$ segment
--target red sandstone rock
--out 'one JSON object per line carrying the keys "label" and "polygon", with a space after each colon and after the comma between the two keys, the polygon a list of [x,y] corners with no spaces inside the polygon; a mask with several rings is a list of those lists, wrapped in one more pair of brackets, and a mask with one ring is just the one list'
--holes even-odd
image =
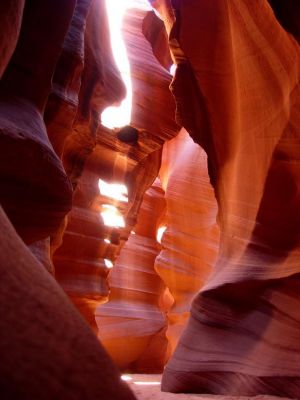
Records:
{"label": "red sandstone rock", "polygon": [[[103,262],[103,257],[107,248],[103,240],[104,236],[103,223],[99,214],[99,209],[89,209],[99,195],[98,183],[99,175],[93,173],[90,182],[89,165],[81,178],[86,160],[96,148],[96,132],[99,122],[99,116],[104,107],[112,102],[121,100],[124,93],[124,86],[117,70],[111,53],[109,36],[105,6],[105,2],[94,2],[81,0],[77,2],[73,18],[68,32],[64,42],[64,48],[55,72],[53,90],[46,109],[46,119],[49,136],[57,152],[62,156],[65,167],[74,187],[78,186],[74,194],[74,207],[68,219],[62,247],[55,255],[56,277],[77,307],[83,313],[93,329],[97,330],[94,317],[95,307],[101,302],[106,301],[108,294],[108,288],[106,281],[108,271]],[[58,236],[55,241],[61,241]],[[101,160],[102,155],[97,153]]]}
{"label": "red sandstone rock", "polygon": [[216,222],[217,205],[207,172],[207,158],[205,153],[198,145],[194,143],[185,130],[181,130],[178,136],[164,145],[162,160],[162,166],[159,174],[165,194],[166,206],[166,214],[164,220],[166,230],[162,238],[162,250],[156,260],[155,267],[173,297],[174,302],[168,313],[168,327],[167,334],[171,352],[173,352],[189,317],[191,302],[206,281],[209,274],[215,263],[219,245],[219,231]]}
{"label": "red sandstone rock", "polygon": [[[8,66],[1,80],[0,89],[0,137],[2,154],[0,167],[1,181],[1,191],[0,196],[1,202],[8,215],[18,232],[27,243],[42,239],[51,235],[58,229],[66,213],[71,209],[71,188],[61,164],[48,139],[41,113],[45,106],[50,90],[53,71],[61,50],[63,39],[68,27],[74,8],[74,0],[71,1],[47,1],[42,3],[38,1],[26,2],[23,15],[21,30],[17,46]],[[21,2],[15,13],[21,12]],[[15,29],[18,29],[19,19],[17,19]],[[56,28],[52,33],[54,24]]]}
{"label": "red sandstone rock", "polygon": [[[190,322],[164,375],[163,390],[207,392],[232,395],[265,393],[299,397],[299,319],[296,311],[299,306],[299,89],[299,48],[294,38],[299,39],[299,17],[297,0],[277,1],[209,1],[153,0],[153,4],[164,19],[172,51],[178,67],[172,88],[177,100],[177,119],[208,154],[209,173],[217,196],[221,231],[220,253],[216,267],[194,302]],[[70,206],[71,188],[63,168],[50,143],[62,159],[77,192],[62,246],[56,255],[57,277],[95,331],[94,311],[109,295],[103,258],[115,260],[137,218],[143,195],[155,178],[159,169],[162,143],[174,136],[177,128],[173,121],[174,107],[168,88],[170,77],[152,54],[152,50],[163,66],[169,66],[165,32],[153,16],[143,19],[146,13],[131,11],[126,18],[124,28],[133,74],[134,100],[132,124],[139,131],[137,143],[120,143],[116,134],[98,126],[100,112],[107,104],[121,100],[124,89],[111,56],[103,1],[78,0],[72,19],[75,1],[27,1],[17,48],[7,68],[7,64],[18,39],[24,2],[11,0],[1,3],[0,49],[1,53],[0,76],[5,70],[0,89],[1,202],[18,232],[44,264],[50,266],[41,245],[52,241],[52,251],[58,245]],[[0,302],[2,309],[0,322],[1,394],[7,398],[104,398],[129,399],[131,394],[120,387],[117,373],[89,331],[50,276],[35,260],[2,215]],[[193,294],[204,282],[215,255],[218,232],[214,224],[215,206],[206,173],[204,153],[181,134],[178,139],[166,146],[171,154],[164,153],[161,175],[164,179],[169,221],[157,267],[175,298],[169,317],[169,336],[174,347],[179,334],[174,332],[186,315]],[[119,259],[121,270],[132,259],[130,273],[110,276],[115,279],[109,312],[102,321],[108,344],[118,336],[121,340],[108,346],[120,364],[141,370],[162,365],[165,353],[164,313],[170,307],[161,299],[162,283],[152,269],[156,252],[154,237],[156,227],[149,222],[139,225],[139,235],[129,240]],[[105,200],[98,192],[98,178],[121,179],[129,186],[128,206],[116,203],[127,221],[124,229],[107,228],[99,215]],[[126,329],[133,328],[127,341],[120,326],[120,310],[129,305],[130,318],[123,318]],[[52,94],[46,106],[47,135],[42,115],[50,90],[52,76],[56,65]],[[133,249],[144,248],[148,248],[139,261]],[[196,155],[200,157],[197,176],[191,157]],[[125,353],[116,355],[116,344],[127,345]],[[191,187],[205,189],[191,199]],[[127,304],[116,304],[121,295],[127,295]],[[128,275],[135,281],[128,289]],[[132,292],[143,292],[140,297],[131,296]],[[108,372],[113,374],[112,381],[106,381]],[[202,222],[208,220],[210,225],[202,229]],[[202,195],[209,192],[208,205]],[[152,49],[141,33],[143,28]],[[111,242],[108,246],[103,239],[110,237]],[[209,240],[212,251],[203,243]]]}
{"label": "red sandstone rock", "polygon": [[143,21],[143,33],[151,45],[154,54],[162,66],[163,66],[169,71],[172,64],[173,64],[168,43],[168,38],[164,23],[153,12],[149,12],[145,17]]}
{"label": "red sandstone rock", "polygon": [[98,307],[96,311],[96,318],[99,329],[99,339],[117,365],[123,370],[129,370],[149,372],[162,371],[166,359],[167,340],[165,336],[166,320],[165,314],[160,308],[160,300],[165,287],[154,269],[154,264],[160,248],[156,238],[157,229],[165,206],[163,193],[157,181],[145,194],[138,216],[138,222],[116,261],[115,265],[109,275],[110,294],[108,303]]}
{"label": "red sandstone rock", "polygon": [[144,17],[148,14],[143,11],[134,9],[128,11],[125,18],[123,30],[125,42],[131,67],[131,73],[133,89],[133,94],[132,125],[142,130],[141,144],[150,148],[146,150],[148,154],[152,150],[161,147],[164,141],[171,139],[178,132],[178,127],[174,121],[175,103],[169,91],[171,76],[158,62],[153,53],[150,45],[145,38],[143,34],[143,23]]}
{"label": "red sandstone rock", "polygon": [[81,174],[85,160],[95,146],[95,133],[98,126],[100,114],[107,105],[121,100],[125,94],[125,89],[112,56],[105,5],[105,1],[79,0],[76,6],[69,30],[64,41],[64,47],[55,72],[53,89],[47,105],[45,118],[50,139],[59,155],[64,152],[64,165],[75,186],[76,180]]}
{"label": "red sandstone rock", "polygon": [[1,209],[0,214],[0,248],[0,310],[1,314],[0,327],[0,351],[1,355],[0,376],[0,385],[1,399],[42,399],[73,400],[80,399],[93,400],[97,398],[106,399],[134,400],[134,396],[127,387],[120,379],[119,373],[95,337],[50,274],[40,265],[17,235]]}
{"label": "red sandstone rock", "polygon": [[1,202],[18,233],[27,244],[48,237],[56,232],[62,222],[65,215],[70,209],[72,191],[64,170],[49,141],[41,114],[32,103],[24,99],[0,95],[0,145],[1,149],[0,168],[0,196]]}
{"label": "red sandstone rock", "polygon": [[62,44],[66,33],[74,10],[75,0],[47,0],[42,2],[36,0],[25,2],[24,10],[20,34],[16,49],[1,81],[1,89],[15,96],[26,99],[36,105],[41,112],[44,108],[51,89],[51,81],[55,66],[62,49]]}
{"label": "red sandstone rock", "polygon": [[[83,103],[78,120],[75,124],[74,133],[68,137],[64,150],[64,163],[71,179],[77,186],[74,196],[74,210],[71,214],[62,246],[55,255],[54,262],[56,269],[56,277],[94,329],[97,330],[94,315],[96,306],[108,300],[108,287],[106,281],[108,270],[105,266],[104,259],[115,260],[135,224],[144,193],[154,181],[160,168],[162,143],[177,133],[177,126],[173,120],[175,104],[168,87],[170,83],[170,75],[158,62],[154,56],[150,45],[142,34],[143,19],[146,13],[138,10],[130,10],[124,21],[124,35],[131,67],[133,86],[133,103],[132,126],[138,130],[138,142],[133,144],[125,143],[118,139],[117,130],[109,130],[102,126],[97,129],[93,114],[86,116],[85,111],[98,105],[100,111],[103,103],[96,95],[101,93],[99,83],[95,80],[95,93],[90,100],[82,98]],[[100,195],[98,185],[99,178],[109,182],[125,183],[128,188],[128,203],[124,204],[110,200]],[[111,204],[117,207],[124,216],[125,228],[114,228],[105,226],[100,215],[103,204]],[[94,60],[97,67],[101,61],[105,65],[106,57]],[[112,100],[114,94],[113,88],[108,99]],[[92,41],[89,45],[93,51],[95,45]],[[104,242],[104,238],[112,240],[110,244]],[[96,24],[93,13],[92,20]],[[97,71],[99,80],[101,74]],[[80,267],[77,263],[80,258]]]}
{"label": "red sandstone rock", "polygon": [[300,220],[299,207],[299,125],[299,45],[278,23],[267,1],[237,1],[223,2],[173,1],[177,18],[176,24],[171,32],[171,44],[178,63],[173,90],[177,98],[179,117],[194,139],[204,147],[208,155],[209,173],[217,195],[221,233],[220,253],[213,273],[193,303],[190,321],[171,360],[165,369],[162,385],[163,390],[239,395],[272,394],[297,398],[300,394],[300,351],[298,338],[300,331],[299,317],[295,313],[299,306],[299,224]]}

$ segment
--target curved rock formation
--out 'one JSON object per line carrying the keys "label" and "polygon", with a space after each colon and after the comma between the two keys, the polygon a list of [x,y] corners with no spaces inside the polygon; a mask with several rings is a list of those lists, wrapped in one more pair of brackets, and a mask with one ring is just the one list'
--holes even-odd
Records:
{"label": "curved rock formation", "polygon": [[138,222],[128,240],[122,249],[109,276],[110,295],[108,303],[100,306],[96,311],[96,317],[99,328],[99,337],[102,343],[118,366],[123,370],[128,370],[150,372],[162,371],[166,358],[167,341],[165,335],[166,317],[160,308],[160,302],[165,287],[154,269],[154,263],[160,249],[156,236],[158,225],[164,210],[165,204],[163,192],[157,181],[145,193],[138,216]]}
{"label": "curved rock formation", "polygon": [[[119,139],[118,130],[110,130],[94,122],[94,107],[101,111],[104,104],[98,82],[94,92],[94,96],[89,102],[82,94],[82,101],[91,106],[91,120],[83,126],[93,131],[86,133],[75,124],[75,136],[73,132],[67,139],[64,149],[63,160],[72,181],[77,185],[73,200],[74,207],[70,215],[62,245],[54,257],[57,278],[94,330],[97,331],[94,314],[97,306],[108,300],[108,286],[106,280],[109,270],[104,263],[114,262],[136,221],[144,193],[152,184],[158,173],[161,161],[161,148],[164,142],[177,134],[177,126],[173,119],[175,104],[169,89],[170,75],[157,61],[149,44],[141,32],[145,11],[136,10],[128,10],[123,26],[124,37],[131,66],[131,74],[133,90],[133,108],[131,125],[138,131],[138,139],[133,143],[127,143]],[[98,186],[99,178],[108,183],[124,183],[128,190],[128,202],[124,203],[101,195]],[[106,205],[113,206],[124,217],[124,227],[106,226],[100,215]],[[109,92],[111,101],[114,92]],[[80,108],[80,116],[84,113]],[[79,123],[84,120],[80,117]]]}
{"label": "curved rock formation", "polygon": [[[56,277],[78,308],[86,317],[92,328],[97,330],[93,314],[97,304],[107,299],[108,291],[106,280],[108,272],[103,260],[107,246],[103,241],[104,229],[98,210],[93,205],[99,196],[98,181],[100,173],[92,174],[91,188],[84,182],[90,178],[89,163],[84,172],[84,165],[89,158],[102,157],[97,151],[97,132],[101,112],[109,103],[122,100],[125,90],[111,52],[105,2],[81,0],[77,2],[69,30],[64,41],[63,51],[55,71],[53,89],[46,108],[45,117],[49,136],[58,154],[62,157],[65,168],[75,190],[73,198],[73,208],[64,227],[64,236],[61,229],[52,240],[52,250],[56,272]],[[63,244],[59,251],[54,252],[61,244],[63,239]]]}
{"label": "curved rock formation", "polygon": [[41,266],[18,236],[9,222],[2,209],[0,209],[0,277],[0,309],[1,313],[0,328],[0,351],[1,355],[0,376],[0,390],[2,399],[49,399],[65,400],[88,399],[93,400],[97,398],[105,399],[134,400],[134,396],[125,384],[121,381],[119,373],[97,340],[79,314],[71,304],[59,286],[47,271]]}
{"label": "curved rock formation", "polygon": [[[53,278],[55,264],[56,278],[96,333],[119,366],[146,373],[161,370],[170,352],[178,345],[163,374],[162,390],[246,396],[262,394],[300,398],[299,292],[300,183],[299,0],[257,0],[150,0],[160,17],[140,10],[129,10],[122,26],[132,73],[133,105],[130,126],[120,129],[108,129],[101,125],[101,113],[109,105],[117,105],[125,95],[125,87],[112,55],[105,0],[7,0],[0,3],[0,203],[0,283],[0,392],[3,399],[133,399],[131,392],[120,381],[119,374],[95,336],[68,300]],[[174,60],[178,66],[171,87],[177,103],[175,124],[175,104],[169,89],[171,78],[169,69]],[[117,197],[103,190],[102,183],[122,185]],[[160,246],[156,240],[157,229],[167,226]],[[165,194],[153,183],[159,172]],[[111,285],[110,302],[99,308],[109,297],[109,280]],[[180,126],[184,127],[175,139],[162,146],[177,134]],[[191,303],[190,319],[184,331]],[[129,237],[134,225],[136,234]]]}
{"label": "curved rock formation", "polygon": [[[68,27],[73,12],[75,0],[59,2],[48,1],[41,3],[37,1],[26,2],[18,44],[1,80],[0,89],[0,137],[2,154],[0,167],[1,181],[0,200],[6,212],[24,241],[28,243],[48,237],[58,229],[64,217],[71,207],[71,188],[63,168],[49,141],[42,115],[51,87],[51,80],[57,60],[61,50],[62,42]],[[50,33],[54,24],[56,25],[55,34]],[[20,14],[21,2],[15,12]],[[15,27],[18,31],[19,18]]]}
{"label": "curved rock formation", "polygon": [[170,32],[170,43],[178,64],[173,89],[177,99],[179,116],[183,124],[195,140],[203,146],[208,155],[209,173],[218,199],[221,234],[220,253],[213,273],[193,303],[190,321],[172,358],[165,369],[162,385],[163,390],[240,395],[273,394],[297,398],[300,394],[300,349],[299,345],[300,321],[296,311],[299,306],[299,192],[299,128],[300,124],[299,105],[299,47],[295,39],[281,27],[267,1],[240,1],[173,1],[174,11],[169,20],[176,16],[176,21]]}
{"label": "curved rock formation", "polygon": [[218,251],[219,239],[219,231],[216,221],[217,205],[207,172],[207,158],[205,152],[196,144],[192,140],[183,128],[178,136],[164,145],[162,160],[162,166],[159,174],[165,194],[166,206],[166,214],[164,220],[166,230],[162,238],[162,250],[155,262],[155,269],[161,277],[173,297],[174,302],[168,313],[168,328],[167,333],[171,354],[173,352],[189,317],[191,302],[206,281],[209,273],[214,265]]}
{"label": "curved rock formation", "polygon": [[[0,292],[2,312],[0,342],[2,360],[0,389],[2,398],[88,399],[101,398],[133,399],[134,397],[125,385],[120,382],[119,373],[88,327],[74,309],[48,272],[43,269],[31,253],[35,254],[50,271],[52,266],[49,256],[49,237],[58,245],[65,221],[65,216],[71,207],[72,188],[63,167],[48,138],[43,116],[51,86],[53,72],[63,47],[63,51],[54,80],[54,91],[56,95],[56,106],[47,105],[47,118],[48,126],[61,131],[61,137],[49,134],[57,152],[62,155],[67,130],[72,128],[78,104],[82,104],[78,113],[77,136],[73,142],[78,143],[76,157],[69,157],[72,166],[68,171],[75,186],[86,158],[95,146],[95,132],[99,115],[95,111],[99,106],[119,98],[124,91],[119,75],[115,68],[115,88],[103,88],[99,73],[93,87],[85,88],[84,81],[80,76],[83,63],[83,39],[90,2],[78,1],[69,32],[65,39],[76,1],[61,1],[26,2],[17,47],[1,81],[0,90],[0,139],[2,151],[0,169],[1,188],[0,199],[11,221],[23,240],[30,245],[26,247],[1,211],[1,285]],[[8,6],[14,5],[14,15],[9,14],[12,9],[4,7],[5,15],[0,18],[5,22],[1,29],[9,23],[15,23],[8,32],[14,31],[9,43],[1,38],[1,51],[4,47],[4,57],[1,61],[1,74],[15,45],[21,19],[23,2],[8,1]],[[88,93],[76,104],[79,89]],[[91,55],[87,56],[95,66],[99,60],[98,53],[95,61]],[[96,44],[92,42],[90,52],[97,52]],[[107,58],[104,70],[114,63]],[[94,7],[103,6],[103,2],[92,2]],[[92,13],[90,18],[95,22],[98,16]],[[105,40],[107,47],[105,56],[111,51]],[[89,28],[95,31],[92,21]],[[58,114],[67,111],[64,117]],[[95,69],[89,73],[95,76]],[[85,78],[91,85],[90,77]],[[90,41],[96,38],[91,34]],[[53,119],[57,118],[55,128]],[[86,61],[86,69],[90,64]]]}

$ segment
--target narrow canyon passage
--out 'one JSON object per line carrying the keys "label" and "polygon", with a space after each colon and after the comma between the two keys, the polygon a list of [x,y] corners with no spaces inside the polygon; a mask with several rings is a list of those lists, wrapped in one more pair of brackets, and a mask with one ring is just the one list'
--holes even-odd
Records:
{"label": "narrow canyon passage", "polygon": [[245,400],[300,399],[300,61],[300,4],[298,0],[215,0],[7,0],[0,4],[0,345],[0,400],[111,400],[186,399]]}

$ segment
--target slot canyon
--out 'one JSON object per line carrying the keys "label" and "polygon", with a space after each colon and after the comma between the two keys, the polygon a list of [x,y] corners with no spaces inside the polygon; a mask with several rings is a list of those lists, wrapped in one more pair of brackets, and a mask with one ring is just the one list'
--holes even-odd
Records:
{"label": "slot canyon", "polygon": [[300,399],[300,1],[293,0],[0,0],[0,294],[0,400],[175,400],[186,399],[245,400]]}

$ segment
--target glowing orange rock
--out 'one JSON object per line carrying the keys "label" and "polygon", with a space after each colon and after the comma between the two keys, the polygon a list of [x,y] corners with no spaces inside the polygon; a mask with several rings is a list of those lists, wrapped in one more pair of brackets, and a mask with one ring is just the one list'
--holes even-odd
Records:
{"label": "glowing orange rock", "polygon": [[156,229],[165,206],[163,192],[158,184],[154,184],[145,194],[139,213],[138,222],[128,240],[122,249],[109,276],[110,293],[108,303],[97,307],[96,317],[99,328],[99,337],[102,343],[118,366],[124,370],[129,369],[142,372],[155,372],[162,371],[166,356],[167,341],[165,336],[166,318],[160,307],[160,300],[165,287],[154,269],[154,263],[161,247],[156,240]]}
{"label": "glowing orange rock", "polygon": [[299,130],[300,123],[299,64],[299,46],[295,39],[282,28],[267,1],[240,1],[218,2],[192,0],[188,2],[173,2],[177,19],[172,34],[171,46],[178,63],[173,89],[178,101],[178,110],[181,121],[192,136],[207,151],[209,171],[219,205],[218,219],[221,230],[220,253],[212,275],[193,302],[190,321],[172,358],[165,369],[162,384],[163,390],[239,395],[272,394],[298,398],[300,394],[300,348],[299,344],[300,322],[294,311],[299,308],[299,241],[300,203],[299,190],[300,174],[299,161],[300,153]]}
{"label": "glowing orange rock", "polygon": [[[138,138],[133,143],[120,140],[117,130],[110,130],[101,125],[96,127],[100,116],[93,107],[97,106],[102,112],[101,97],[92,98],[80,112],[81,116],[74,126],[74,132],[66,139],[63,157],[64,163],[73,183],[77,186],[74,194],[73,205],[62,246],[54,256],[57,278],[96,332],[97,330],[94,314],[96,306],[108,300],[108,287],[106,279],[110,266],[110,262],[114,263],[131,230],[136,223],[138,212],[144,193],[153,182],[159,171],[161,158],[161,147],[165,141],[176,134],[177,126],[174,121],[175,103],[169,90],[171,76],[158,62],[154,56],[150,45],[142,34],[142,25],[145,11],[131,10],[125,18],[123,30],[132,72],[133,100],[132,126],[136,129]],[[99,193],[99,178],[108,183],[122,183],[128,187],[128,202],[123,202],[113,198],[109,199]],[[119,222],[123,220],[122,226],[107,226],[104,216],[114,215]],[[117,95],[113,84],[109,96]],[[95,88],[95,97],[98,92],[99,81]],[[82,97],[83,106],[88,98]],[[156,87],[149,83],[156,81]],[[106,53],[104,53],[103,64],[106,59]],[[94,24],[98,21],[91,17]],[[93,108],[88,113],[89,105]],[[87,118],[83,111],[88,111]],[[147,111],[151,106],[151,114]],[[111,240],[107,244],[104,239]],[[108,100],[104,97],[103,104]]]}
{"label": "glowing orange rock", "polygon": [[156,260],[155,267],[174,299],[174,303],[168,311],[168,326],[167,335],[170,345],[171,352],[173,352],[189,316],[192,301],[205,282],[214,265],[219,247],[219,231],[216,222],[217,205],[207,172],[207,158],[205,153],[198,145],[194,143],[185,130],[181,130],[179,135],[164,145],[162,160],[162,166],[159,174],[165,194],[166,210],[164,221],[166,228],[162,238],[162,250]]}

